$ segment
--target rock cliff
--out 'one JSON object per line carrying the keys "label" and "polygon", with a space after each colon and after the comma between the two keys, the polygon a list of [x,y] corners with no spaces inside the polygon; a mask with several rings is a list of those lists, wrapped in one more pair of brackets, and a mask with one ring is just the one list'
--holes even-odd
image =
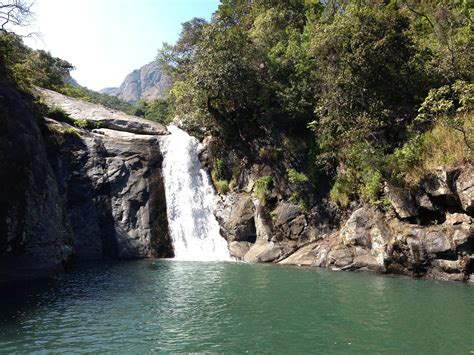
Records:
{"label": "rock cliff", "polygon": [[0,86],[0,248],[0,282],[8,280],[21,280],[53,276],[61,272],[70,263],[74,248],[71,230],[66,213],[65,202],[62,197],[53,171],[48,163],[46,149],[38,123],[24,99],[15,91],[8,87]]}
{"label": "rock cliff", "polygon": [[[450,169],[439,169],[423,179],[415,189],[407,191],[387,185],[384,190],[390,205],[375,207],[355,203],[347,210],[340,209],[323,199],[315,202],[310,210],[288,201],[293,191],[281,178],[291,162],[280,159],[269,164],[264,162],[242,163],[231,192],[221,196],[215,211],[223,235],[228,241],[231,254],[238,259],[250,262],[270,262],[291,265],[300,265],[326,267],[338,270],[359,270],[389,273],[451,281],[474,281],[474,225],[473,221],[474,193],[474,168],[468,165]],[[252,194],[252,189],[258,178],[265,175],[271,175],[273,183],[268,192],[268,200],[265,204]],[[220,145],[212,146],[212,140],[207,139],[207,151],[202,155],[204,160],[214,159]],[[228,159],[232,160],[233,152],[228,150]],[[235,159],[227,165],[240,163]]]}
{"label": "rock cliff", "polygon": [[49,106],[61,107],[67,114],[65,120],[36,118],[20,95],[11,89],[2,87],[0,91],[0,111],[2,128],[0,132],[0,179],[2,188],[0,210],[0,282],[13,280],[42,278],[61,273],[76,259],[133,258],[173,255],[167,224],[165,195],[161,170],[161,154],[158,143],[158,136],[167,133],[166,128],[159,124],[133,117],[95,105],[72,99],[48,90],[39,90]]}
{"label": "rock cliff", "polygon": [[119,88],[110,87],[100,90],[101,93],[116,96],[128,102],[132,103],[142,99],[146,101],[149,101],[160,98],[164,98],[171,84],[170,78],[162,73],[160,66],[155,62],[151,62],[128,74]]}

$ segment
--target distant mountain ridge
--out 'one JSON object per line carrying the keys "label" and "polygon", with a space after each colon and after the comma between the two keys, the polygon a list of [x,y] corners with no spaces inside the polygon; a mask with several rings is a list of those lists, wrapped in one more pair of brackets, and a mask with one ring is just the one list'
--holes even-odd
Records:
{"label": "distant mountain ridge", "polygon": [[169,77],[162,72],[161,68],[157,62],[151,62],[134,71],[127,75],[119,88],[115,87],[108,87],[99,91],[102,93],[118,97],[128,102],[132,103],[142,99],[146,101],[151,101],[160,98],[164,98],[168,89],[171,85],[171,81]]}

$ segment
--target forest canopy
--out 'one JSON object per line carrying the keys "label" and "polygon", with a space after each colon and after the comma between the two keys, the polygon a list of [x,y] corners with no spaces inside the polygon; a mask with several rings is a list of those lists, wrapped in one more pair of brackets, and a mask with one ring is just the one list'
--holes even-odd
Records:
{"label": "forest canopy", "polygon": [[472,158],[473,53],[472,1],[463,0],[330,0],[326,1],[308,0],[279,1],[273,0],[223,0],[210,22],[195,18],[184,24],[180,37],[175,45],[166,44],[159,52],[158,59],[174,80],[170,99],[176,113],[190,129],[202,134],[212,133],[226,139],[237,135],[244,140],[260,136],[269,128],[306,139],[308,130],[313,133],[308,154],[313,169],[333,182],[332,198],[342,204],[357,196],[372,201],[379,200],[382,180],[386,178],[404,185],[414,182],[416,177],[409,178],[409,169],[421,169],[432,157],[430,151],[434,140],[443,137],[457,141],[458,153],[446,164],[453,164]]}

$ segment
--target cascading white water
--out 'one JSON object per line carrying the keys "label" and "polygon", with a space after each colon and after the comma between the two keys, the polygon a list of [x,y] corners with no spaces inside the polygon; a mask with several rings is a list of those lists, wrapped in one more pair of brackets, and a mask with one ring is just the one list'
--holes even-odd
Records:
{"label": "cascading white water", "polygon": [[161,148],[163,155],[163,169],[169,228],[172,237],[175,255],[175,259],[207,261],[216,260],[230,260],[227,243],[220,233],[220,227],[212,211],[216,196],[207,173],[201,166],[198,156],[198,152],[202,148],[197,139],[189,135],[184,131],[173,125],[167,126],[170,134],[161,138]]}

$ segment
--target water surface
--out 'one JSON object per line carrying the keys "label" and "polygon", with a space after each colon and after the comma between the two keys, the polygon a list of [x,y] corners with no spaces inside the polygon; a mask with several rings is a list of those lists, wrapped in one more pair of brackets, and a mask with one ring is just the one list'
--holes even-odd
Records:
{"label": "water surface", "polygon": [[330,353],[381,353],[449,353],[472,354],[474,350],[474,286],[356,273],[333,272],[321,269],[255,265],[227,262],[190,262],[166,260],[142,260],[131,262],[95,265],[82,268],[53,285],[16,292],[2,291],[0,310],[0,353],[44,351],[49,352],[171,352]]}

